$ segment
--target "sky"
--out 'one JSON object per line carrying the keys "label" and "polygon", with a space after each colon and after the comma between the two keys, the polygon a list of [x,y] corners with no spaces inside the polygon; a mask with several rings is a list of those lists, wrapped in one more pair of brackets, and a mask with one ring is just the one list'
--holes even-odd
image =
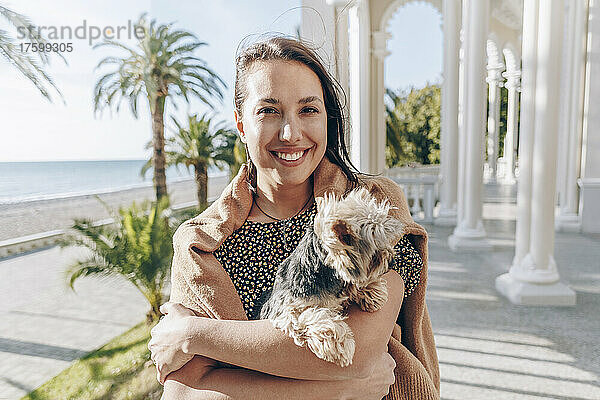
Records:
{"label": "sky", "polygon": [[[107,110],[95,115],[93,111],[92,91],[96,81],[104,70],[95,70],[97,63],[107,55],[118,55],[114,50],[105,48],[93,49],[88,39],[63,39],[56,42],[73,42],[73,51],[65,54],[69,65],[55,57],[47,70],[64,95],[64,102],[55,95],[52,103],[45,100],[28,80],[4,60],[0,58],[0,162],[25,161],[136,159],[145,159],[149,154],[144,147],[151,137],[150,115],[146,105],[139,108],[139,119],[135,119],[124,102],[118,114]],[[2,0],[2,4],[27,16],[38,26],[68,26],[75,29],[85,23],[88,30],[91,26],[106,27],[127,26],[129,21],[135,22],[143,11],[160,23],[173,22],[176,28],[189,30],[209,46],[200,47],[196,54],[207,62],[210,68],[221,76],[228,85],[223,102],[214,118],[233,125],[233,100],[234,60],[237,48],[244,39],[249,40],[265,32],[280,32],[293,35],[300,22],[300,0],[180,0],[176,2],[164,0],[106,0],[102,2],[84,2],[77,0],[57,0],[50,2],[43,0]],[[386,59],[386,86],[391,88],[418,87],[428,82],[440,81],[442,62],[441,16],[432,6],[419,2],[407,5],[398,10],[390,22],[389,29],[392,36],[387,45],[392,54]],[[198,101],[193,101],[188,105],[182,102],[177,110],[167,107],[165,118],[168,124],[166,136],[172,133],[171,115],[182,121],[188,113],[202,114],[210,110]],[[132,47],[136,38],[127,39],[126,30],[122,30],[122,41]],[[0,21],[0,29],[8,28],[4,21]]]}

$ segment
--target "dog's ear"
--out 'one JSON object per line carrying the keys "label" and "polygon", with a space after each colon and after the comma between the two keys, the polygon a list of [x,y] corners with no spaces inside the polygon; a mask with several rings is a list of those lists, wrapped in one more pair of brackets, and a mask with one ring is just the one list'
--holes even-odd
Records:
{"label": "dog's ear", "polygon": [[323,205],[324,199],[323,197],[316,197],[315,199],[317,207],[317,210],[321,210]]}
{"label": "dog's ear", "polygon": [[332,226],[332,230],[335,234],[338,240],[342,243],[348,246],[353,246],[358,239],[354,233],[344,220],[336,220]]}

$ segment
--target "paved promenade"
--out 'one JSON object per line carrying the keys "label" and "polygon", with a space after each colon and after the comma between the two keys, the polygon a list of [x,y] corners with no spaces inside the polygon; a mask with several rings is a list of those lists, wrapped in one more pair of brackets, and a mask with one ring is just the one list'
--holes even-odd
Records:
{"label": "paved promenade", "polygon": [[447,238],[452,229],[427,226],[430,236],[430,269],[427,301],[436,338],[442,381],[442,399],[456,399],[531,400],[552,399],[567,400],[600,399],[600,347],[598,338],[600,331],[600,237],[557,233],[555,257],[562,280],[577,292],[577,304],[574,308],[514,306],[494,289],[494,279],[506,271],[514,255],[514,215],[514,204],[486,204],[484,208],[485,227],[495,246],[494,252],[480,254],[454,253],[447,248]]}
{"label": "paved promenade", "polygon": [[[577,292],[577,306],[571,308],[514,306],[494,290],[494,279],[506,270],[514,254],[515,204],[491,202],[484,205],[485,227],[496,248],[490,253],[452,253],[447,246],[447,237],[451,232],[450,228],[426,226],[430,234],[430,271],[428,300],[440,361],[443,399],[539,400],[544,399],[575,400],[600,399],[600,349],[598,338],[600,330],[600,236],[556,233],[556,259],[562,280]],[[76,294],[66,288],[62,270],[80,250],[55,248],[0,261],[0,321],[0,398],[15,399],[49,379],[85,353],[98,347],[143,319],[146,309],[145,301],[130,284],[118,279],[82,279],[76,286]]]}
{"label": "paved promenade", "polygon": [[123,279],[103,278],[83,278],[75,284],[76,293],[68,288],[63,270],[77,256],[83,254],[82,250],[71,248],[63,250],[54,248],[0,261],[0,358],[0,399],[17,399],[34,389],[69,366],[74,360],[99,347],[144,319],[147,307],[145,299],[134,287]]}

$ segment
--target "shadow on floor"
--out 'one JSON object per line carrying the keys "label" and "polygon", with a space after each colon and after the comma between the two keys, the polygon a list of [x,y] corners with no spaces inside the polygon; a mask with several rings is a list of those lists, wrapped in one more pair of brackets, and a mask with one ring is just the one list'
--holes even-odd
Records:
{"label": "shadow on floor", "polygon": [[577,292],[577,303],[576,307],[539,307],[514,305],[495,290],[495,278],[508,270],[514,256],[514,221],[504,221],[501,216],[498,220],[484,220],[489,239],[499,243],[491,252],[454,253],[447,247],[447,238],[454,229],[446,227],[426,226],[431,238],[429,245],[429,269],[427,301],[435,335],[440,365],[442,399],[507,399],[514,400],[567,399],[582,400],[600,399],[600,349],[597,338],[600,327],[600,320],[597,316],[600,305],[600,240],[590,235],[556,233],[555,256],[562,281]]}

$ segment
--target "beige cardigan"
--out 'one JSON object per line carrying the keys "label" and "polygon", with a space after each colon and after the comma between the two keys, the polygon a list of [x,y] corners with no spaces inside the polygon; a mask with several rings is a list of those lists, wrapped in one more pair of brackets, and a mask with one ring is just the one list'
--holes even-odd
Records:
{"label": "beige cardigan", "polygon": [[[243,320],[247,319],[240,299],[229,276],[212,253],[237,229],[247,220],[252,204],[252,196],[246,182],[248,168],[245,164],[216,201],[201,214],[181,225],[174,235],[174,255],[171,280],[171,301],[178,302],[208,317],[222,319]],[[396,380],[386,399],[428,400],[439,399],[439,369],[433,334],[425,300],[425,293],[427,281],[427,232],[412,220],[405,197],[400,187],[387,177],[360,177],[361,184],[365,185],[377,199],[387,198],[395,208],[389,214],[405,223],[404,233],[408,235],[424,262],[419,284],[413,293],[405,299],[388,345],[388,350],[395,360],[397,365],[395,370]],[[340,168],[324,157],[314,173],[314,194],[315,198],[330,192],[340,195],[351,189],[351,184]]]}

